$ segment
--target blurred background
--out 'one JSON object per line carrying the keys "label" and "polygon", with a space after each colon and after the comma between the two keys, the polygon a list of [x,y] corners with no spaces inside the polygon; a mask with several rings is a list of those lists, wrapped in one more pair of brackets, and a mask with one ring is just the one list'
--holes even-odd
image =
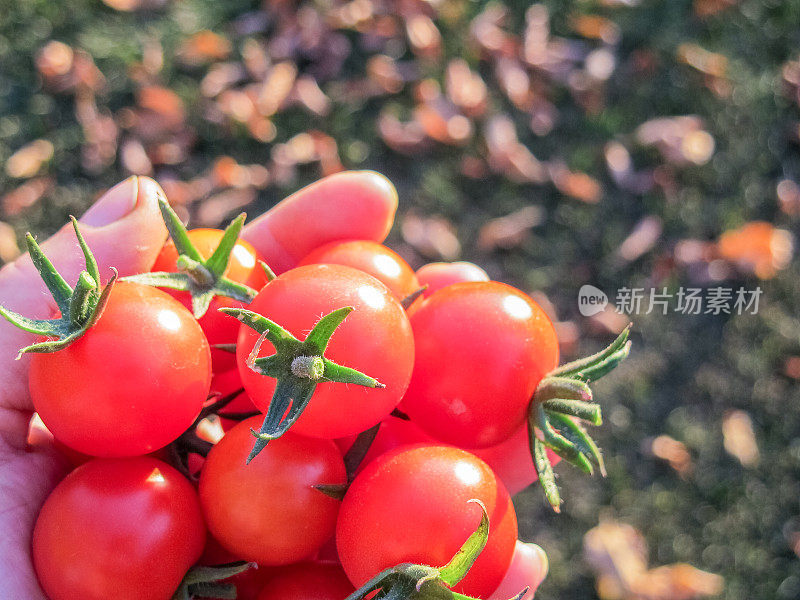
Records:
{"label": "blurred background", "polygon": [[[153,175],[191,226],[218,226],[243,209],[255,216],[306,183],[343,169],[375,169],[387,175],[399,189],[400,213],[389,243],[416,267],[430,260],[473,260],[498,279],[520,286],[547,307],[557,322],[564,360],[601,348],[632,319],[634,350],[625,364],[595,387],[607,421],[596,433],[609,465],[607,479],[586,479],[563,464],[557,468],[566,502],[561,515],[554,515],[536,487],[517,497],[522,538],[540,543],[550,555],[551,571],[537,599],[800,598],[800,267],[791,257],[800,217],[800,2],[776,0],[567,0],[539,3],[454,0],[59,0],[0,0],[0,264],[16,258],[26,230],[44,237],[128,174]],[[761,291],[758,310],[679,312],[674,299],[648,312],[648,293],[690,288]],[[578,290],[587,283],[607,293],[608,308],[587,318],[579,313]],[[645,290],[639,314],[617,314],[613,305],[624,288]]]}

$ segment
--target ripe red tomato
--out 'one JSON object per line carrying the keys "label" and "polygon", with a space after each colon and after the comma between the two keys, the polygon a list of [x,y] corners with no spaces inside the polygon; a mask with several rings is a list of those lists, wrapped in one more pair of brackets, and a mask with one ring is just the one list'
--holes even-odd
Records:
{"label": "ripe red tomato", "polygon": [[[337,438],[360,432],[374,425],[393,410],[406,390],[413,365],[413,336],[408,319],[402,307],[387,288],[372,276],[352,268],[339,265],[308,265],[291,270],[279,276],[261,291],[247,308],[271,319],[302,340],[320,317],[342,307],[349,306],[355,308],[333,334],[325,354],[331,361],[360,371],[384,384],[386,389],[375,389],[338,383],[320,382],[308,406],[293,427],[293,432],[314,437]],[[241,326],[237,344],[237,359],[244,386],[257,408],[266,413],[275,387],[275,379],[258,374],[249,368],[246,362],[260,334],[246,326]],[[274,354],[274,347],[266,340],[258,356]]]}
{"label": "ripe red tomato", "polygon": [[42,588],[51,600],[163,600],[171,597],[187,571],[202,554],[206,534],[197,494],[189,482],[173,468],[149,456],[126,459],[97,459],[78,467],[58,485],[44,503],[34,529],[32,551],[35,568]]}
{"label": "ripe red tomato", "polygon": [[421,287],[427,285],[424,295],[426,298],[441,288],[457,283],[472,281],[490,281],[489,276],[483,269],[474,263],[461,261],[449,263],[439,262],[426,264],[417,270],[416,275]]}
{"label": "ripe red tomato", "polygon": [[[260,257],[252,245],[240,238],[232,250],[229,263],[224,275],[235,282],[242,283],[256,290],[260,290],[268,282],[263,270],[258,264]],[[235,343],[238,332],[238,321],[217,311],[221,307],[245,307],[243,303],[224,297],[215,297],[204,316],[198,320],[211,345]],[[188,231],[189,238],[204,259],[210,257],[224,234],[222,230],[205,228]],[[178,254],[173,242],[169,240],[159,254],[151,271],[175,272]],[[212,357],[215,372],[235,368],[235,356],[228,352],[212,348]],[[166,289],[165,290],[191,310],[191,298],[188,292]]]}
{"label": "ripe red tomato", "polygon": [[30,392],[35,408],[42,420],[57,439],[75,450],[95,456],[135,456],[155,451],[174,440],[190,426],[199,413],[208,394],[211,374],[211,362],[208,342],[196,321],[182,305],[161,290],[129,282],[118,282],[111,293],[103,314],[94,326],[71,345],[54,353],[34,354],[31,358],[29,377]]}
{"label": "ripe red tomato", "polygon": [[[505,485],[510,495],[515,495],[539,479],[532,458],[528,436],[528,427],[526,422],[508,439],[494,446],[472,450],[475,454],[487,463],[492,468],[496,475]],[[560,461],[560,457],[549,449],[546,450],[551,464],[554,466]]]}
{"label": "ripe red tomato", "polygon": [[533,600],[536,590],[547,575],[548,567],[548,559],[542,548],[535,544],[522,542],[517,540],[511,563],[501,583],[488,600],[506,600],[513,597],[528,586],[528,592],[519,600]]}
{"label": "ripe red tomato", "polygon": [[387,247],[374,241],[364,240],[352,240],[354,241],[334,242],[319,247],[306,256],[299,264],[303,265],[316,264],[338,264],[352,267],[368,273],[378,279],[388,287],[397,299],[401,300],[419,289],[420,285],[414,272],[404,259],[395,252]]}
{"label": "ripe red tomato", "polygon": [[517,520],[510,498],[502,483],[497,480],[488,465],[469,452],[448,446],[422,444],[397,448],[368,464],[352,483],[343,500],[336,531],[338,552],[343,568],[354,585],[360,586],[382,570],[404,562],[438,566],[446,564],[477,527],[481,516],[480,508],[468,501],[479,498],[485,505],[490,519],[490,531],[488,543],[468,574],[454,589],[469,596],[488,597],[500,583],[509,566],[517,537]]}
{"label": "ripe red tomato", "polygon": [[331,563],[307,562],[292,565],[282,569],[269,580],[258,596],[258,600],[343,600],[355,590],[339,564]]}
{"label": "ripe red tomato", "polygon": [[272,442],[246,466],[245,461],[252,447],[251,428],[259,429],[261,418],[255,417],[244,421],[229,431],[212,449],[207,458],[200,477],[199,494],[210,532],[227,550],[244,559],[267,565],[289,564],[308,557],[319,549],[333,534],[340,503],[312,487],[322,484],[345,484],[346,474],[342,456],[332,441],[305,437],[290,432]]}
{"label": "ripe red tomato", "polygon": [[524,422],[531,397],[541,379],[558,365],[558,343],[552,323],[540,306],[519,290],[499,282],[466,282],[451,285],[437,291],[410,315],[415,340],[416,356],[412,380],[403,401],[403,408],[415,423],[435,438],[465,448],[487,447],[508,439]]}

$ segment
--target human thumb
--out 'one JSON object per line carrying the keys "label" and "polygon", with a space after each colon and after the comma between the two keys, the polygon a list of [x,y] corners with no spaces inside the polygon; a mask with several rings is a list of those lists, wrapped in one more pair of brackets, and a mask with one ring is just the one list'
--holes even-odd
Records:
{"label": "human thumb", "polygon": [[[167,234],[158,206],[158,197],[163,195],[163,189],[151,178],[134,176],[118,184],[103,195],[80,220],[80,230],[97,261],[102,278],[107,279],[113,266],[123,276],[149,269],[165,241]],[[29,255],[25,254],[15,261],[0,269],[0,305],[33,318],[48,318],[55,307],[49,293],[32,263]],[[5,401],[15,405],[27,402],[27,360],[14,361],[18,349],[30,343],[31,335],[0,319],[0,389],[4,390]],[[81,271],[85,268],[83,256],[71,225],[67,224],[40,246],[68,283],[72,285]]]}

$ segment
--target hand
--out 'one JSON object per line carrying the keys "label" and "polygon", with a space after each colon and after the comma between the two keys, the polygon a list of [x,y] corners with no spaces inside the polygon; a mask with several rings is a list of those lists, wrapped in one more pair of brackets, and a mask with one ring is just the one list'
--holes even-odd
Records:
{"label": "hand", "polygon": [[[0,532],[0,577],[6,597],[28,600],[44,600],[30,558],[31,536],[37,513],[47,495],[66,472],[66,466],[58,454],[46,444],[28,445],[28,431],[33,409],[28,393],[28,356],[15,360],[19,348],[31,343],[32,336],[0,318]],[[277,274],[289,269],[314,248],[328,242],[343,239],[368,239],[382,242],[391,227],[397,206],[397,195],[391,183],[380,175],[370,172],[346,172],[326,178],[299,191],[247,226],[242,234],[262,255]],[[113,188],[97,201],[80,220],[82,233],[97,259],[102,274],[108,274],[112,265],[123,276],[149,270],[167,237],[156,200],[163,192],[155,181],[144,177],[132,177]],[[0,305],[34,318],[48,318],[56,308],[27,254],[0,270]],[[71,285],[83,267],[82,257],[71,226],[66,226],[41,245],[44,252]]]}

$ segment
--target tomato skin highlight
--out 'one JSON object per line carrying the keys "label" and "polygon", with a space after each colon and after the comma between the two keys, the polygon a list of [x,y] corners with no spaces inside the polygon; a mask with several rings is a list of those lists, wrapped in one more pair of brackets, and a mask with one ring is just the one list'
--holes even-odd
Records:
{"label": "tomato skin highlight", "polygon": [[487,597],[499,585],[510,563],[517,537],[517,520],[509,494],[485,463],[466,450],[440,445],[421,444],[397,448],[368,464],[352,483],[342,503],[336,533],[337,547],[343,568],[356,588],[382,570],[404,562],[441,566],[447,563],[476,528],[480,520],[480,508],[467,501],[478,498],[485,504],[490,520],[489,542],[470,571],[454,590],[474,597]]}
{"label": "tomato skin highlight", "polygon": [[540,380],[558,365],[559,349],[554,327],[542,308],[520,290],[498,282],[466,282],[451,285],[437,291],[410,314],[415,340],[415,365],[412,379],[403,401],[403,409],[423,430],[437,439],[465,448],[480,448],[497,444],[509,438],[525,421],[529,402]]}
{"label": "tomato skin highlight", "polygon": [[202,553],[206,533],[196,491],[184,477],[169,465],[148,456],[126,459],[95,459],[77,468],[58,485],[47,499],[39,515],[33,534],[32,555],[39,582],[51,600],[166,600],[172,596],[186,573]]}
{"label": "tomato skin highlight", "polygon": [[143,455],[162,448],[190,427],[206,400],[211,379],[211,361],[208,343],[196,320],[181,304],[161,290],[129,282],[117,282],[100,319],[87,333],[66,348],[54,353],[32,355],[28,382],[34,407],[47,427],[59,441],[82,453],[106,457]]}
{"label": "tomato skin highlight", "polygon": [[268,581],[258,596],[258,600],[344,600],[355,590],[339,564],[332,563],[308,562],[291,565],[282,569]]}
{"label": "tomato skin highlight", "polygon": [[399,301],[419,289],[420,285],[414,272],[404,259],[391,249],[374,241],[364,240],[352,240],[350,241],[329,243],[316,249],[309,254],[300,262],[299,266],[314,264],[336,264],[348,266],[361,270],[373,276],[386,285]]}
{"label": "tomato skin highlight", "polygon": [[[382,390],[338,383],[320,382],[306,409],[290,430],[298,434],[331,439],[358,433],[374,425],[391,412],[400,400],[410,380],[414,354],[413,336],[406,312],[386,287],[372,276],[347,266],[335,265],[308,265],[291,270],[279,276],[261,291],[247,308],[271,319],[302,340],[322,316],[336,309],[349,306],[354,308],[331,337],[325,356],[338,364],[358,370],[386,385]],[[259,336],[255,330],[243,325],[240,330],[237,345],[237,359],[243,384],[255,406],[263,412],[267,412],[275,387],[275,379],[258,374],[247,366],[246,361]],[[258,356],[267,356],[275,352],[271,342],[265,341]]]}
{"label": "tomato skin highlight", "polygon": [[333,441],[296,435],[291,432],[269,443],[265,449],[248,464],[244,463],[254,443],[250,428],[258,429],[262,418],[254,417],[244,421],[232,429],[213,447],[206,460],[200,477],[199,494],[210,532],[224,548],[243,559],[266,565],[289,564],[309,557],[327,541],[334,532],[339,502],[312,487],[321,484],[345,484],[346,474],[342,457]]}
{"label": "tomato skin highlight", "polygon": [[[245,304],[229,298],[216,296],[212,301],[207,311],[198,321],[210,345],[235,343],[240,323],[234,318],[219,312],[218,308],[245,308]],[[235,282],[242,283],[258,291],[267,283],[267,276],[257,262],[262,259],[253,246],[240,238],[232,250],[229,263],[224,275]],[[207,259],[212,255],[223,235],[223,230],[200,228],[188,231],[189,238],[203,258]],[[178,253],[172,240],[168,240],[156,259],[151,271],[175,272]],[[235,367],[235,355],[225,351],[211,348],[214,372],[221,372]],[[191,312],[191,297],[188,292],[164,288],[164,290],[182,303]]]}
{"label": "tomato skin highlight", "polygon": [[429,263],[419,268],[416,273],[420,286],[428,286],[423,294],[426,298],[440,289],[453,284],[470,281],[489,281],[490,279],[487,273],[480,267],[470,262],[460,261],[449,263],[441,262]]}

